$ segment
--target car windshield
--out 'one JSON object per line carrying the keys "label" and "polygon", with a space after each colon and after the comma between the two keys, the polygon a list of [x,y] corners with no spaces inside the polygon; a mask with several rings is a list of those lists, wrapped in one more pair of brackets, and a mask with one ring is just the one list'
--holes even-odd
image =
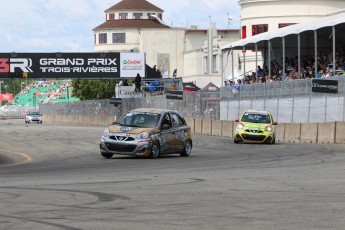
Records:
{"label": "car windshield", "polygon": [[244,114],[243,115],[241,121],[244,122],[258,123],[262,123],[266,124],[271,123],[271,120],[269,114],[252,113],[246,113]]}
{"label": "car windshield", "polygon": [[37,112],[32,112],[30,113],[29,114],[29,115],[34,116],[38,115],[37,116],[40,114]]}
{"label": "car windshield", "polygon": [[117,123],[118,125],[125,126],[136,127],[151,128],[156,127],[160,118],[160,114],[150,113],[128,113],[118,122]]}

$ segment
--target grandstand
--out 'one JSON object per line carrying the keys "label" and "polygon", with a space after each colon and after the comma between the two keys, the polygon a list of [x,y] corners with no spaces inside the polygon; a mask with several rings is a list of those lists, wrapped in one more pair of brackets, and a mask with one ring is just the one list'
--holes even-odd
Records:
{"label": "grandstand", "polygon": [[80,101],[80,99],[74,96],[72,96],[73,88],[70,80],[57,80],[55,81],[36,81],[27,86],[23,89],[15,96],[14,96],[12,101],[5,105],[0,108],[0,115],[11,115],[22,116],[28,111],[37,111],[40,104],[57,103],[69,102]]}

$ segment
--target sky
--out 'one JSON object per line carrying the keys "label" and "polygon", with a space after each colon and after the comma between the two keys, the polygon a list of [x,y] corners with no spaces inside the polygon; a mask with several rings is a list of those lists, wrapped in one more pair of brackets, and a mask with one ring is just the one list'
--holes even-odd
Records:
{"label": "sky", "polygon": [[[11,0],[1,1],[0,14],[0,53],[17,52],[93,52],[93,29],[105,21],[105,10],[121,1],[119,0]],[[218,29],[239,29],[240,25],[240,8],[237,0],[147,0],[163,10],[163,21],[168,25],[176,27],[187,27],[193,25],[197,25],[199,29],[207,29],[210,22],[215,22]],[[228,17],[233,18],[229,24]]]}

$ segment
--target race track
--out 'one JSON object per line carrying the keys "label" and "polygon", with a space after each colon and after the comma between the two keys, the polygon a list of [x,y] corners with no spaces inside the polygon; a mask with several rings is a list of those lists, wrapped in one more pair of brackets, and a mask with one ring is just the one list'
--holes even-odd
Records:
{"label": "race track", "polygon": [[0,120],[0,229],[64,229],[68,230],[81,229],[140,229],[147,230],[194,229],[236,229],[274,230],[281,229],[345,229],[345,145],[311,144],[290,144],[278,143],[274,145],[234,144],[232,139],[197,135],[193,136],[193,148],[191,157],[183,158],[178,155],[164,156],[157,159],[145,159],[122,156],[117,156],[111,159],[104,159],[100,156],[98,146],[103,127],[33,124],[27,125],[22,121],[14,120],[10,121]]}

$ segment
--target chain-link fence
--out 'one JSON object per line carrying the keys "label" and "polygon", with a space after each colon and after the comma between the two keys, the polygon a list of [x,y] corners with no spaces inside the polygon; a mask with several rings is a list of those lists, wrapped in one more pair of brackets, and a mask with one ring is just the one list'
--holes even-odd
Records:
{"label": "chain-link fence", "polygon": [[277,121],[290,123],[299,122],[310,123],[308,122],[345,121],[345,102],[344,98],[345,86],[345,82],[344,78],[332,78],[338,82],[338,93],[318,93],[312,92],[312,79],[286,81],[248,85],[242,85],[238,94],[234,94],[231,87],[222,87],[219,92],[206,92],[184,93],[183,100],[178,100],[166,99],[166,95],[162,95],[152,96],[148,95],[142,98],[126,98],[122,99],[122,104],[115,106],[108,100],[86,101],[66,103],[44,104],[39,104],[39,110],[42,114],[53,115],[66,115],[95,116],[103,115],[106,116],[120,116],[133,109],[146,107],[153,108],[173,109],[181,112],[184,116],[194,118],[203,118],[217,120],[234,120],[238,118],[244,110],[249,109],[269,110]]}

